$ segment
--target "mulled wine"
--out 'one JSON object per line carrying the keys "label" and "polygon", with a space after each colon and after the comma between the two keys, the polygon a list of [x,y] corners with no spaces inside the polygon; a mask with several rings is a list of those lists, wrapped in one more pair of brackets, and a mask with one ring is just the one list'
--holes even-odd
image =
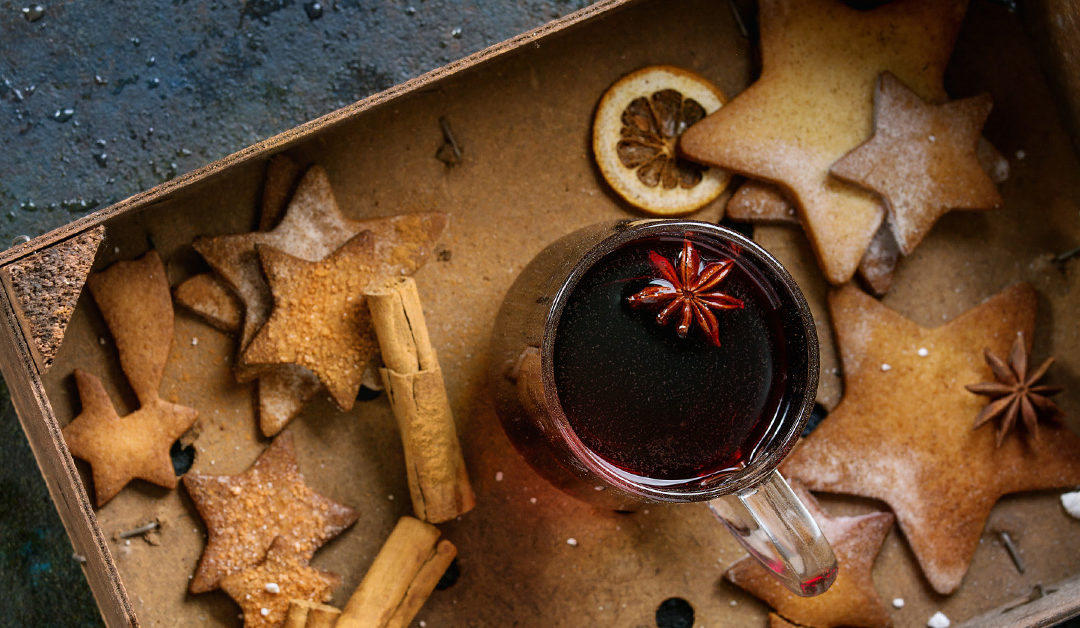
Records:
{"label": "mulled wine", "polygon": [[793,402],[789,381],[789,340],[793,332],[805,344],[805,333],[799,310],[786,302],[752,255],[737,244],[700,233],[689,232],[678,235],[659,235],[628,241],[606,254],[588,268],[566,298],[555,329],[553,357],[555,392],[568,424],[580,441],[616,473],[633,483],[660,486],[712,479],[742,470],[787,427]]}
{"label": "mulled wine", "polygon": [[504,298],[492,333],[490,379],[497,413],[508,437],[528,463],[555,486],[596,506],[623,510],[645,501],[685,502],[708,501],[709,508],[747,550],[796,595],[814,595],[826,590],[836,576],[836,560],[819,527],[776,469],[799,436],[813,405],[818,373],[818,348],[813,316],[795,281],[769,253],[742,235],[713,224],[681,220],[627,220],[586,226],[546,246],[522,271]]}

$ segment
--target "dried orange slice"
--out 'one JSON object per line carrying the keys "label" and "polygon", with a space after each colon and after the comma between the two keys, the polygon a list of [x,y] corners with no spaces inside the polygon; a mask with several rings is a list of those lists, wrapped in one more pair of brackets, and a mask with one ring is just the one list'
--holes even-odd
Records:
{"label": "dried orange slice", "polygon": [[672,66],[650,66],[627,75],[615,82],[604,94],[598,106],[593,127],[593,151],[600,170],[608,184],[627,202],[649,213],[666,215],[690,212],[700,208],[720,195],[731,179],[728,172],[686,160],[676,153],[678,137],[690,126],[722,106],[726,100],[722,92],[704,78],[692,72]]}

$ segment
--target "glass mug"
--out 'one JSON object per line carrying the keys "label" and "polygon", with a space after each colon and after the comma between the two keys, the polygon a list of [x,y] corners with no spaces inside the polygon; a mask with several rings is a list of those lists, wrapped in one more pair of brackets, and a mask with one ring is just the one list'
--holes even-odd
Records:
{"label": "glass mug", "polygon": [[799,437],[814,403],[818,377],[818,343],[812,315],[796,283],[776,259],[751,240],[718,225],[692,220],[620,220],[586,227],[551,243],[524,268],[507,294],[496,319],[491,348],[491,382],[497,413],[508,437],[530,465],[555,486],[594,505],[625,511],[643,502],[707,502],[711,510],[747,550],[796,595],[810,596],[824,592],[836,577],[835,557],[819,527],[776,469]]}

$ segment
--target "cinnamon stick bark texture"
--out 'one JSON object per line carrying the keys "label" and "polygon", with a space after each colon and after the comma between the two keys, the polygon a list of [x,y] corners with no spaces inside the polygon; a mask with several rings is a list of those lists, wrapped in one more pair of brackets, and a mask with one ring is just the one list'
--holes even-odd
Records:
{"label": "cinnamon stick bark texture", "polygon": [[412,517],[401,517],[358,587],[345,606],[336,624],[335,628],[404,628],[410,624],[458,552],[449,540],[439,541],[440,532],[436,527]]}
{"label": "cinnamon stick bark texture", "polygon": [[412,278],[402,278],[365,295],[385,366],[380,372],[393,411],[398,422],[404,448],[409,487],[415,514],[421,519],[434,523],[446,522],[470,510],[475,506],[475,497],[468,478],[440,367],[429,338],[416,285]]}
{"label": "cinnamon stick bark texture", "polygon": [[290,601],[289,611],[282,628],[333,628],[337,619],[342,612],[335,607],[306,600],[294,599]]}

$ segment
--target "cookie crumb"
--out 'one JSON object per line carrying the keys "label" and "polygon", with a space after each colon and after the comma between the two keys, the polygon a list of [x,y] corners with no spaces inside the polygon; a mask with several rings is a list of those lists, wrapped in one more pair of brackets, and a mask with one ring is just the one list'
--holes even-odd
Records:
{"label": "cookie crumb", "polygon": [[920,347],[917,351],[918,356],[923,357],[927,357],[929,353],[928,349],[924,347]]}
{"label": "cookie crumb", "polygon": [[882,372],[886,372],[891,371],[892,367],[891,365],[887,363],[883,363],[880,368]]}
{"label": "cookie crumb", "polygon": [[1080,519],[1080,491],[1074,491],[1076,492],[1063,493],[1061,496],[1061,502],[1067,513],[1074,518]]}
{"label": "cookie crumb", "polygon": [[892,606],[897,609],[899,609],[903,607],[906,601],[902,598],[894,598],[892,601]]}
{"label": "cookie crumb", "polygon": [[567,544],[572,547],[576,547],[578,544],[578,540],[577,542],[576,538],[571,537],[566,540]]}
{"label": "cookie crumb", "polygon": [[497,471],[495,474],[495,482],[499,482],[503,481],[504,477],[504,473],[501,471]]}
{"label": "cookie crumb", "polygon": [[942,612],[938,611],[928,620],[927,624],[928,628],[948,628],[951,624],[950,620]]}

